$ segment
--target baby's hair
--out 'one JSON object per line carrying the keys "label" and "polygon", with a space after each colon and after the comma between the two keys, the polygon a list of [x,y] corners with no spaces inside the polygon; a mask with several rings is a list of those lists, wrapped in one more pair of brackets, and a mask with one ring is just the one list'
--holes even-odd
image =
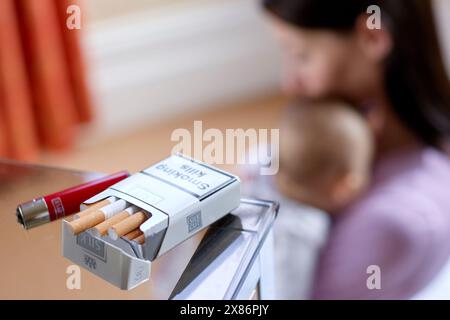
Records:
{"label": "baby's hair", "polygon": [[370,167],[373,150],[372,136],[367,124],[363,117],[347,103],[336,100],[295,100],[283,110],[281,125],[280,162],[280,171],[294,179],[300,184],[305,184],[309,187],[313,185],[317,186],[323,183],[328,183],[339,175],[343,175],[353,170],[366,173]]}

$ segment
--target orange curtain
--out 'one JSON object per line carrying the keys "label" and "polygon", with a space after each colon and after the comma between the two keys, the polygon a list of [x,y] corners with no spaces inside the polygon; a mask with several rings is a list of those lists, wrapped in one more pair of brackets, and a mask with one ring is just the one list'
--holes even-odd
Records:
{"label": "orange curtain", "polygon": [[79,44],[80,30],[69,30],[65,23],[69,15],[66,11],[69,5],[78,3],[72,0],[0,0],[0,156],[24,160],[33,160],[41,149],[58,150],[68,148],[73,144],[78,124],[92,120],[92,113],[85,78],[85,70]]}

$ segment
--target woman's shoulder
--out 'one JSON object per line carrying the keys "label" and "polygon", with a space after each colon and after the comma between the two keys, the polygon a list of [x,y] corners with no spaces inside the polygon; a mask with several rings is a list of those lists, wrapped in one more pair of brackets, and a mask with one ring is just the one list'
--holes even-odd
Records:
{"label": "woman's shoulder", "polygon": [[450,241],[450,215],[439,206],[434,199],[422,194],[413,188],[400,188],[389,186],[372,192],[342,213],[336,221],[335,226],[338,237],[354,237],[372,242],[386,241],[391,244],[398,243],[408,246],[414,246],[428,244],[432,246],[438,243],[432,239],[439,237]]}
{"label": "woman's shoulder", "polygon": [[379,165],[375,172],[373,185],[364,196],[347,210],[349,214],[360,214],[369,220],[381,220],[385,223],[398,224],[405,224],[405,228],[412,227],[416,224],[422,228],[446,225],[450,230],[450,199],[448,192],[450,185],[450,159],[446,154],[431,148],[424,148],[411,152],[406,152]]}
{"label": "woman's shoulder", "polygon": [[387,160],[376,168],[373,184],[363,197],[350,206],[343,212],[343,216],[348,216],[349,222],[354,219],[356,224],[383,225],[379,232],[394,232],[398,235],[417,237],[421,235],[427,235],[431,233],[435,235],[442,235],[450,240],[450,199],[448,192],[450,185],[450,158],[440,151],[430,148],[423,148],[398,155]]}
{"label": "woman's shoulder", "polygon": [[376,163],[373,176],[373,189],[392,187],[408,189],[413,187],[419,190],[434,190],[438,187],[447,186],[450,180],[450,155],[433,147],[413,147],[406,149],[397,151],[381,159]]}

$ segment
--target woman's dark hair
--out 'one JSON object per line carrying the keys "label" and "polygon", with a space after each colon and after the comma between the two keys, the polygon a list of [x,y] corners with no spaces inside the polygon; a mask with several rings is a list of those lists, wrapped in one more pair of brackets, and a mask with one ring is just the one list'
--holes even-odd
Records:
{"label": "woman's dark hair", "polygon": [[340,1],[318,0],[263,0],[264,7],[270,12],[286,22],[298,27],[314,29],[324,29],[340,32],[347,32],[353,29],[359,16],[366,14],[367,9],[371,4],[380,6],[383,24],[389,31],[393,40],[393,49],[386,62],[385,75],[385,88],[395,113],[406,126],[420,139],[427,144],[438,147],[443,137],[450,136],[450,83],[447,76],[439,44],[430,0],[348,0]]}

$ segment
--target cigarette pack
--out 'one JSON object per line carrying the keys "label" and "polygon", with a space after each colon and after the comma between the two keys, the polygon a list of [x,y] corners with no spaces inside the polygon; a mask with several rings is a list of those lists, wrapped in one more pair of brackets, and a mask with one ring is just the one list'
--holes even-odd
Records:
{"label": "cigarette pack", "polygon": [[64,220],[62,227],[63,256],[84,267],[105,280],[122,289],[132,289],[150,278],[152,261],[174,247],[227,214],[240,204],[240,181],[238,177],[204,163],[179,155],[173,155],[121,181],[82,203],[81,209],[110,197],[123,200],[145,212],[150,218],[140,225],[139,229],[143,233],[145,240],[142,244],[122,236],[113,241],[112,237],[95,235],[88,230],[75,235],[70,230],[69,221]]}

